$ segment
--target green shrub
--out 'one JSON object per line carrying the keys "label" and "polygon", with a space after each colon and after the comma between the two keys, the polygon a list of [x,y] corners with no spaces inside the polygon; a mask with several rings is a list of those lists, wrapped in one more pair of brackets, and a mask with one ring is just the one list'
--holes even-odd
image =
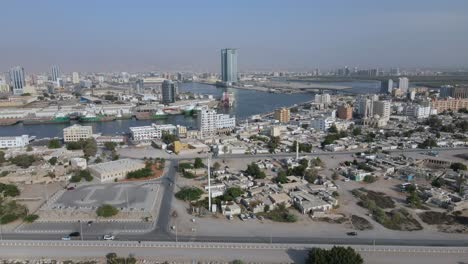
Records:
{"label": "green shrub", "polygon": [[97,216],[103,217],[108,218],[106,217],[111,217],[117,214],[118,214],[119,210],[116,208],[112,206],[107,204],[104,204],[100,206],[96,211]]}
{"label": "green shrub", "polygon": [[31,223],[38,219],[39,217],[40,216],[33,214],[31,214],[26,216],[22,219],[26,222]]}

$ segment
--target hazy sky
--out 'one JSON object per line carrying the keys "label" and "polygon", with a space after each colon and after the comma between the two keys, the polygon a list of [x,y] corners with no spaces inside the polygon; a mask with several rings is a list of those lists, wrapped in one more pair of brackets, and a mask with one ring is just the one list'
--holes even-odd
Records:
{"label": "hazy sky", "polygon": [[48,72],[51,64],[59,64],[63,72],[76,71],[122,71],[173,70],[218,71],[220,62],[219,49],[226,47],[239,48],[239,70],[306,70],[347,65],[365,67],[464,67],[468,65],[468,0],[327,0],[321,1],[267,0],[263,1],[247,0],[195,0],[179,1],[59,0],[55,1],[41,0],[2,0],[0,4],[0,25],[0,71],[7,71],[12,65],[23,65],[27,72]]}

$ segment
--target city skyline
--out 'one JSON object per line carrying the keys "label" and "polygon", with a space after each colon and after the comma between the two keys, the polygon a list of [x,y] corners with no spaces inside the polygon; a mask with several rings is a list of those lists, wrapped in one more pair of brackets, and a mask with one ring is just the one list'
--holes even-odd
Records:
{"label": "city skyline", "polygon": [[[278,1],[219,3],[208,1],[193,3],[186,1],[175,3],[139,1],[135,4],[122,1],[101,1],[90,6],[81,2],[46,1],[39,3],[31,1],[15,1],[2,4],[3,9],[8,11],[0,19],[3,25],[15,20],[15,27],[3,27],[3,34],[8,37],[0,46],[2,53],[0,68],[3,72],[16,65],[22,65],[27,72],[45,72],[53,65],[60,65],[63,72],[114,71],[202,71],[220,72],[219,50],[226,47],[234,47],[242,51],[242,58],[239,62],[239,71],[268,70],[277,71],[311,70],[317,68],[326,69],[348,65],[361,67],[464,68],[468,59],[468,19],[463,12],[468,6],[465,1],[451,1],[450,5],[436,1],[423,1],[380,3],[369,1],[354,1],[350,3],[342,1],[306,3],[300,0],[286,5]],[[23,12],[21,20],[14,16]],[[171,40],[163,43],[162,38]]]}

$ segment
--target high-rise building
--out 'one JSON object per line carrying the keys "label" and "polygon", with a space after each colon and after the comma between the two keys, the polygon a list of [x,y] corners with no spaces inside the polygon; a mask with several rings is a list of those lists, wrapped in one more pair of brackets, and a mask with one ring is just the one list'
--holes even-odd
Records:
{"label": "high-rise building", "polygon": [[12,68],[11,67],[9,74],[10,79],[10,83],[12,87],[13,93],[15,95],[20,95],[24,93],[24,87],[26,86],[24,68],[20,66],[16,66]]}
{"label": "high-rise building", "polygon": [[337,116],[338,118],[346,120],[351,120],[352,118],[352,113],[353,109],[350,105],[344,104],[339,106],[338,105]]}
{"label": "high-rise building", "polygon": [[197,116],[197,125],[200,132],[200,134],[201,138],[205,138],[210,137],[215,135],[216,131],[216,121],[217,115],[216,111],[211,110],[207,107],[205,106],[200,109]]}
{"label": "high-rise building", "polygon": [[391,103],[388,101],[374,101],[373,104],[373,114],[375,115],[379,115],[380,117],[388,120],[390,118],[391,110]]}
{"label": "high-rise building", "polygon": [[60,71],[59,66],[55,65],[54,64],[51,68],[51,79],[53,82],[57,82],[60,77]]}
{"label": "high-rise building", "polygon": [[237,49],[222,49],[221,52],[221,69],[222,81],[226,83],[234,83],[238,81],[237,60]]}
{"label": "high-rise building", "polygon": [[288,108],[282,108],[275,110],[274,114],[274,118],[280,122],[281,123],[288,123],[290,120],[290,109]]}
{"label": "high-rise building", "polygon": [[72,75],[72,83],[75,84],[79,84],[80,80],[79,73],[77,72],[73,72]]}
{"label": "high-rise building", "polygon": [[329,94],[325,93],[326,94],[316,94],[314,99],[315,103],[320,104],[330,104],[331,102],[331,96]]}
{"label": "high-rise building", "polygon": [[391,69],[390,70],[390,74],[393,76],[400,76],[400,69],[398,68],[393,68]]}
{"label": "high-rise building", "polygon": [[404,77],[400,77],[402,78],[399,78],[399,82],[398,87],[401,91],[401,92],[406,93],[408,92],[409,84],[409,82],[408,78]]}
{"label": "high-rise building", "polygon": [[393,89],[393,81],[392,79],[388,79],[381,82],[381,87],[380,92],[386,94],[391,94],[391,93]]}
{"label": "high-rise building", "polygon": [[358,98],[356,102],[357,106],[357,113],[359,117],[364,119],[373,117],[373,102],[375,102],[371,99],[367,98],[367,96],[362,96]]}
{"label": "high-rise building", "polygon": [[455,98],[468,98],[468,86],[463,87],[443,86],[440,89],[440,97],[442,98],[446,98],[450,97]]}
{"label": "high-rise building", "polygon": [[174,103],[176,98],[177,92],[177,84],[169,80],[164,80],[161,87],[162,99],[162,103],[166,104],[170,103]]}
{"label": "high-rise building", "polygon": [[230,116],[226,114],[219,114],[214,110],[210,109],[206,106],[201,107],[203,108],[198,109],[197,121],[197,125],[200,132],[200,136],[203,138],[207,138],[213,136],[217,133],[230,132],[235,128],[236,120],[235,116]]}

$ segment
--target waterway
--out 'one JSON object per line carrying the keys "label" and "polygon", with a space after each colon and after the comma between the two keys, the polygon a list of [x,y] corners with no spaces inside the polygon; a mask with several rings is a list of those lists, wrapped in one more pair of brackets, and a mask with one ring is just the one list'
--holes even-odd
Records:
{"label": "waterway", "polygon": [[[232,88],[218,88],[211,85],[196,83],[182,83],[179,87],[179,91],[184,92],[190,92],[202,94],[210,94],[219,99],[225,90],[233,93],[235,97],[235,102],[233,107],[229,109],[219,109],[219,112],[235,115],[239,119],[245,119],[252,115],[270,112],[280,107],[287,106],[291,106],[313,100],[314,95],[310,93],[306,94],[280,94]],[[175,115],[163,120],[119,120],[106,122],[86,123],[88,125],[92,125],[94,133],[101,133],[104,135],[115,135],[129,132],[129,127],[149,125],[152,123],[157,123],[162,124],[166,123],[183,125],[192,128],[196,128],[196,119],[189,116]],[[39,138],[54,137],[62,137],[63,133],[62,130],[71,124],[43,124],[25,125],[21,123],[11,126],[4,126],[0,127],[0,136],[13,136],[25,134]],[[351,91],[357,93],[367,93],[374,92],[378,87],[378,82],[353,82],[349,83],[336,83],[339,85],[352,86]]]}

